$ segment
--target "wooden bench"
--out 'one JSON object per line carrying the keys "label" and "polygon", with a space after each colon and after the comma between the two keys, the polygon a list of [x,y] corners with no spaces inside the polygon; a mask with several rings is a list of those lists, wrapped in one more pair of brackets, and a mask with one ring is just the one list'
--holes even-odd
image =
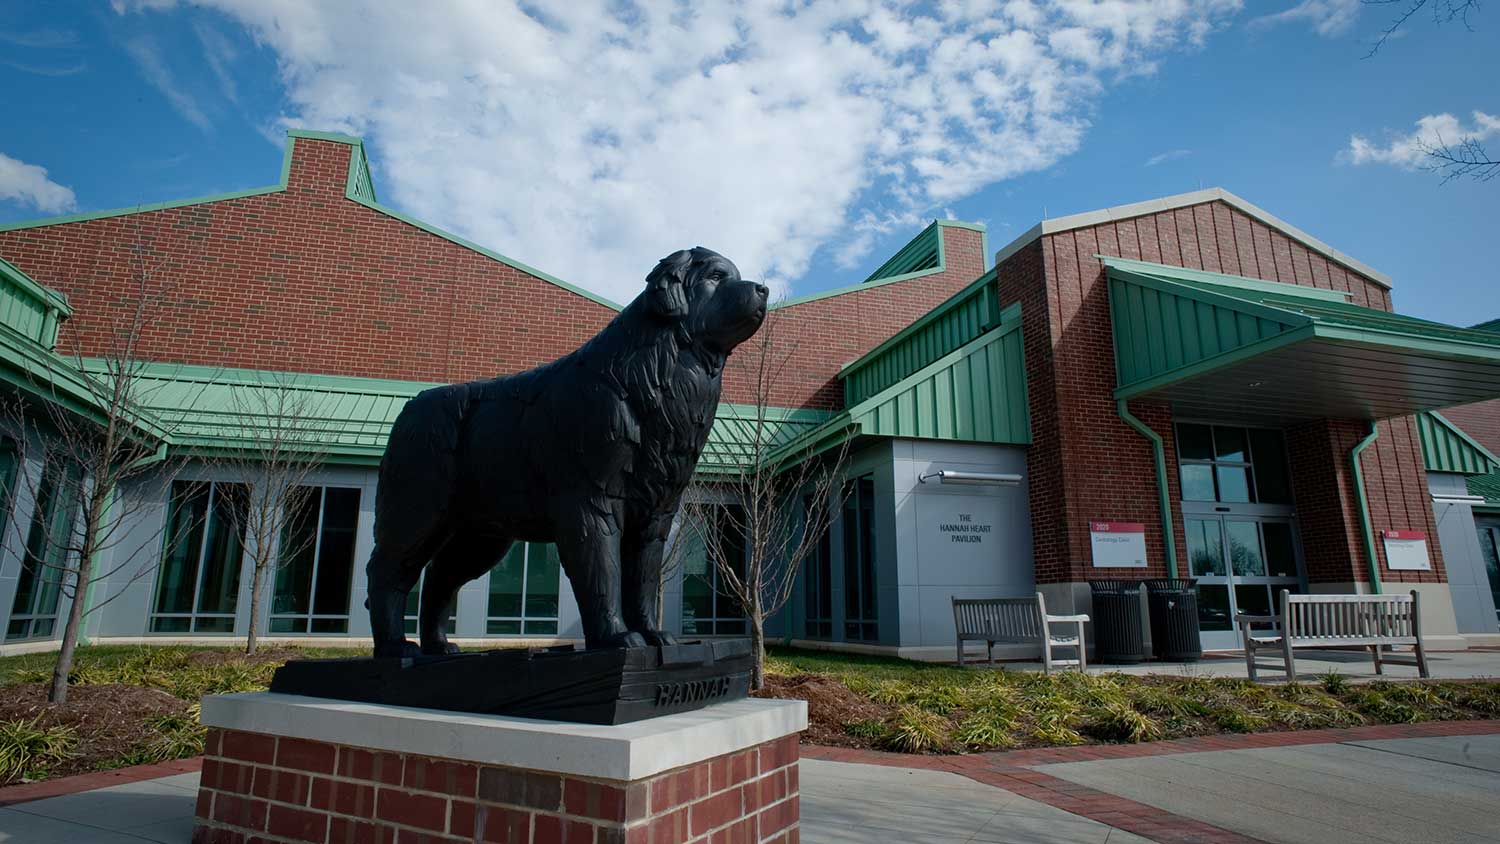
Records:
{"label": "wooden bench", "polygon": [[[1381,649],[1386,646],[1413,645],[1420,677],[1430,677],[1420,631],[1420,602],[1418,593],[1387,595],[1295,595],[1284,589],[1280,593],[1280,614],[1275,616],[1239,614],[1248,675],[1252,681],[1257,680],[1256,649],[1275,648],[1282,650],[1287,680],[1296,679],[1294,650],[1298,648],[1320,648],[1369,647],[1376,673],[1383,674]],[[1253,626],[1266,624],[1278,625],[1279,631],[1270,635],[1254,633]]]}
{"label": "wooden bench", "polygon": [[[1036,593],[1034,597],[1014,598],[966,599],[952,598],[957,640],[958,665],[965,665],[964,645],[966,641],[986,641],[989,664],[994,664],[993,649],[995,644],[1040,644],[1044,671],[1049,673],[1054,666],[1077,666],[1081,671],[1086,668],[1084,624],[1089,621],[1089,615],[1047,615],[1042,593]],[[1052,651],[1054,647],[1077,648],[1077,659],[1053,659]],[[1076,625],[1073,635],[1052,636],[1050,624],[1063,623]]]}

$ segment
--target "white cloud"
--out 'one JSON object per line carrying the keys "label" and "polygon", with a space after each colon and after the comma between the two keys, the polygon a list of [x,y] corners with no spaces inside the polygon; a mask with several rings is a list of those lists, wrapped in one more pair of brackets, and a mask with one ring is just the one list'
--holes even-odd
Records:
{"label": "white cloud", "polygon": [[1174,149],[1151,156],[1143,165],[1145,167],[1154,167],[1167,162],[1185,157],[1192,154],[1192,150],[1188,149]]}
{"label": "white cloud", "polygon": [[124,47],[136,62],[147,81],[160,92],[180,115],[204,131],[210,130],[212,125],[208,117],[191,94],[181,86],[167,64],[155,41],[147,37],[136,37],[125,42]]}
{"label": "white cloud", "polygon": [[1251,23],[1257,26],[1270,26],[1285,23],[1309,23],[1320,36],[1327,38],[1336,37],[1348,31],[1358,18],[1363,4],[1362,0],[1304,0],[1295,6],[1286,10],[1254,19]]}
{"label": "white cloud", "polygon": [[1447,113],[1423,116],[1416,123],[1416,128],[1411,134],[1391,136],[1384,145],[1357,134],[1351,136],[1348,148],[1339,154],[1339,160],[1356,165],[1371,164],[1386,164],[1408,169],[1417,169],[1429,162],[1426,150],[1446,145],[1455,146],[1467,140],[1482,142],[1500,134],[1500,117],[1474,110],[1472,126],[1464,126],[1458,117]]}
{"label": "white cloud", "polygon": [[[382,198],[417,216],[621,301],[633,297],[656,258],[686,244],[704,244],[734,257],[747,276],[782,282],[802,276],[819,247],[841,264],[856,262],[884,232],[915,226],[943,206],[1001,180],[1047,167],[1079,147],[1101,92],[1122,75],[1149,71],[1170,50],[1199,45],[1243,0],[1019,0],[925,4],[852,0],[836,2],[633,3],[602,14],[596,4],[454,0],[435,14],[421,4],[377,3],[351,15],[345,5],[304,0],[197,0],[237,21],[278,58],[288,103],[284,124],[355,133],[369,139]],[[170,9],[176,0],[137,0],[126,8]]]}
{"label": "white cloud", "polygon": [[49,179],[47,170],[40,166],[27,163],[0,153],[0,200],[12,201],[35,209],[45,214],[56,214],[75,210],[77,206],[73,190]]}

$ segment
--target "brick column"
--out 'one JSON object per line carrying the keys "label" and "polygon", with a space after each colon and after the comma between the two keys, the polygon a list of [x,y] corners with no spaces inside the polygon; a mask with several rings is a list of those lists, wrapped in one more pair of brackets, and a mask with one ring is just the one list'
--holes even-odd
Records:
{"label": "brick column", "polygon": [[[798,738],[796,732],[633,779],[620,779],[430,755],[231,728],[212,728],[207,740],[193,836],[193,844],[247,844],[251,842],[307,842],[311,844],[381,844],[487,842],[526,844],[792,844],[799,840]],[[626,728],[585,728],[598,734]]]}

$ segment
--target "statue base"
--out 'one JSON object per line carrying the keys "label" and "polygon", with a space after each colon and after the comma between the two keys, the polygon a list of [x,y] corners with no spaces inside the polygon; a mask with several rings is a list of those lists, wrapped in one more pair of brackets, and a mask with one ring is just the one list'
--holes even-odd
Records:
{"label": "statue base", "polygon": [[725,639],[655,647],[579,650],[569,647],[543,649],[521,648],[409,658],[346,658],[290,661],[276,671],[270,687],[271,692],[418,708],[596,724],[616,725],[700,708],[707,705],[747,697],[754,663],[749,639]]}
{"label": "statue base", "polygon": [[423,710],[267,693],[206,696],[200,713],[207,732],[192,844],[244,844],[249,841],[306,842],[310,844],[378,844],[382,842],[645,842],[795,844],[799,836],[799,732],[806,728],[806,704],[801,701],[748,699],[622,726],[602,726]]}

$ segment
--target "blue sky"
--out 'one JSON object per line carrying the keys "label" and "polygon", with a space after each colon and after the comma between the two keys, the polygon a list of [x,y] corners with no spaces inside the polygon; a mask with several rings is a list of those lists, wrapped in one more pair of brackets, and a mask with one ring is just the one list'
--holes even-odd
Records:
{"label": "blue sky", "polygon": [[0,82],[7,118],[0,134],[0,223],[258,187],[276,181],[287,126],[351,132],[367,138],[381,201],[620,301],[631,296],[655,257],[692,242],[715,247],[794,296],[857,282],[935,215],[985,222],[993,251],[1043,218],[1221,185],[1394,277],[1398,310],[1461,325],[1500,316],[1500,277],[1490,253],[1500,213],[1500,182],[1451,182],[1412,166],[1415,134],[1481,132],[1500,155],[1500,13],[1473,17],[1473,32],[1418,16],[1374,58],[1362,58],[1390,12],[1347,0],[1120,0],[898,5],[852,0],[796,9],[735,3],[687,17],[679,10],[613,3],[613,15],[583,15],[577,5],[452,3],[443,15],[406,16],[401,4],[381,4],[351,16],[346,5],[288,0],[7,4],[0,8]]}

